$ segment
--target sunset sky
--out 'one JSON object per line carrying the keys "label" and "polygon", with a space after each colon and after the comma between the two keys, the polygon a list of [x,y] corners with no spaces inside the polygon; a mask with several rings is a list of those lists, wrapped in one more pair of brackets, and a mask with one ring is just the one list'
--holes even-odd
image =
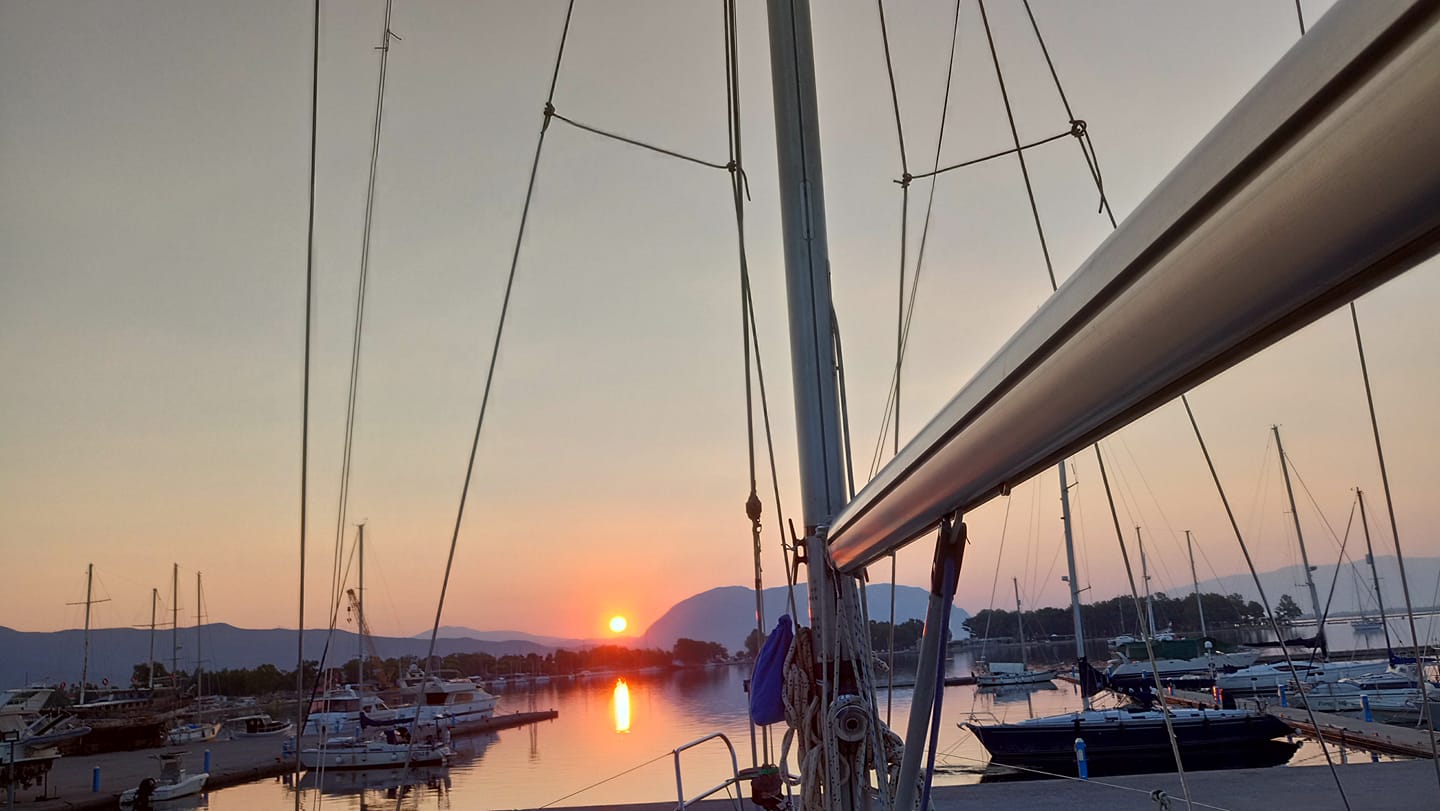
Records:
{"label": "sunset sky", "polygon": [[[0,498],[0,625],[39,632],[80,625],[87,563],[96,565],[99,626],[148,624],[152,586],[168,606],[172,561],[180,564],[182,623],[195,614],[194,572],[204,572],[206,619],[247,627],[295,627],[298,595],[301,382],[310,96],[310,14],[308,2],[0,2]],[[673,603],[707,588],[753,582],[745,501],[748,492],[734,221],[726,173],[639,151],[556,123],[549,133],[442,624],[600,637],[616,614],[641,631]],[[564,11],[564,3],[396,0],[377,193],[348,521],[366,520],[371,626],[382,635],[427,631],[434,614],[506,273]],[[1127,213],[1299,37],[1291,0],[1180,4],[1039,0],[1032,4],[1076,115],[1088,120],[1116,214]],[[1262,571],[1297,562],[1269,427],[1276,423],[1306,488],[1297,495],[1313,563],[1332,563],[1348,517],[1356,485],[1366,490],[1376,540],[1391,548],[1348,312],[1339,311],[1193,392],[1191,400]],[[894,358],[900,160],[874,2],[813,4],[833,281],[842,326],[858,481],[867,478]],[[322,28],[306,625],[324,625],[333,554],[347,377],[383,3],[327,1]],[[1016,161],[1011,158],[941,177],[905,373],[901,437],[908,439],[1050,294]],[[727,153],[719,3],[579,3],[555,98],[560,113],[723,164]],[[1432,261],[1358,301],[1406,555],[1440,556],[1436,429],[1439,274]],[[1195,530],[1202,579],[1244,568],[1181,408],[1172,403],[1106,441],[1125,527],[1144,526],[1159,590],[1185,589],[1184,529]],[[740,42],[749,250],[786,517],[799,523],[764,5],[742,0]],[[969,516],[972,542],[957,602],[972,611],[991,605],[992,582],[1018,577],[1029,605],[1065,600],[1057,483],[1051,471]],[[953,4],[887,3],[911,172],[933,162]],[[1057,272],[1064,279],[1109,231],[1078,149],[1066,139],[1028,153]],[[949,164],[1009,147],[1009,137],[976,3],[965,0],[942,161]],[[1039,140],[1069,127],[1019,3],[996,0],[988,8],[1023,140]],[[1091,454],[1075,460],[1080,579],[1103,598],[1126,582]],[[766,586],[784,582],[772,494],[764,484]],[[899,554],[900,583],[927,583],[929,543]],[[928,185],[912,193],[912,263]],[[1430,603],[1435,584],[1420,583],[1416,601]],[[1327,4],[1305,3],[1312,24]]]}

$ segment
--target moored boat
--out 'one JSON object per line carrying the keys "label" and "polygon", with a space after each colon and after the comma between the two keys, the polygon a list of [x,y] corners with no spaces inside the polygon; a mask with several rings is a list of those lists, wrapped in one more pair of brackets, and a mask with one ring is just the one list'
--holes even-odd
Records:
{"label": "moored boat", "polygon": [[150,803],[176,799],[200,793],[209,775],[208,773],[188,774],[181,765],[182,753],[166,753],[156,756],[161,762],[161,773],[159,778],[147,777],[135,788],[130,789],[120,794],[119,803],[123,806],[132,806],[149,807]]}

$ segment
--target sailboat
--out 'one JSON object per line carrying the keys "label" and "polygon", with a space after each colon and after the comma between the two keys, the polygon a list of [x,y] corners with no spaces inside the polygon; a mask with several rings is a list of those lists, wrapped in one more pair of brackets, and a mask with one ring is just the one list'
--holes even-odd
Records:
{"label": "sailboat", "polygon": [[1017,613],[1017,631],[1021,655],[1021,663],[1003,662],[981,662],[975,674],[976,686],[983,688],[990,688],[1045,684],[1055,679],[1056,671],[1052,669],[1035,670],[1028,666],[1022,607],[1018,587],[1018,579],[1012,578],[1015,594]]}

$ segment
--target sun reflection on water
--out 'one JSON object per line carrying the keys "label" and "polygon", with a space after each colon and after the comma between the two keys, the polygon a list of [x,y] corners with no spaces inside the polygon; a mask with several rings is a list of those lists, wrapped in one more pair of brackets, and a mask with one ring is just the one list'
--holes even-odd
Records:
{"label": "sun reflection on water", "polygon": [[631,723],[630,696],[628,683],[622,678],[617,680],[613,693],[613,713],[616,733],[625,733],[630,731]]}

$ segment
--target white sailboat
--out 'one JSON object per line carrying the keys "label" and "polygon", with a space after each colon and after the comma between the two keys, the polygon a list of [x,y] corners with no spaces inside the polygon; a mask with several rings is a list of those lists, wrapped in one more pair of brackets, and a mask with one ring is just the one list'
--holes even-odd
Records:
{"label": "white sailboat", "polygon": [[1053,669],[1032,669],[1028,665],[1022,606],[1018,588],[1018,578],[1011,578],[1015,593],[1017,616],[1017,630],[1021,656],[1021,662],[988,662],[982,661],[974,675],[977,686],[995,688],[1048,683],[1054,679],[1057,671]]}

